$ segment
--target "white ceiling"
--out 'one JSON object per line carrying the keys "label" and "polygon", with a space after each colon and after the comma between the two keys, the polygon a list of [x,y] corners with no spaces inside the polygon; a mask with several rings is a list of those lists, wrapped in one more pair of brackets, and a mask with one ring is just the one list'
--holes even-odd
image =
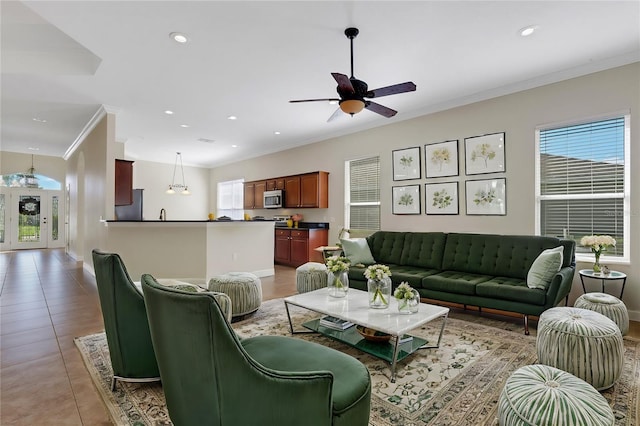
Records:
{"label": "white ceiling", "polygon": [[[1,150],[62,157],[102,105],[117,112],[116,139],[125,143],[126,157],[173,164],[176,150],[182,152],[185,164],[210,167],[399,121],[456,106],[634,62],[640,61],[640,1],[351,1],[254,1],[2,1]],[[349,74],[349,42],[342,32],[351,25],[361,29],[354,43],[355,76],[369,84],[370,89],[408,81],[415,82],[418,91],[381,98],[376,101],[400,112],[390,120],[366,110],[352,117],[345,115],[327,124],[327,120],[337,107],[326,103],[289,104],[291,99],[336,97],[336,84],[330,72]],[[191,40],[183,46],[170,40],[169,32],[185,32]],[[521,37],[518,30],[531,24],[540,27],[531,37]]]}

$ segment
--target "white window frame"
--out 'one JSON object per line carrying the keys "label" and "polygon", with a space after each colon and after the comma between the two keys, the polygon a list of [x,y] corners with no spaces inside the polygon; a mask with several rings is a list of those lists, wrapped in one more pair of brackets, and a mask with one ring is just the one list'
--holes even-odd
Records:
{"label": "white window frame", "polygon": [[[216,193],[216,210],[217,208],[216,216],[218,217],[223,215],[227,215],[233,219],[238,220],[242,220],[244,217],[244,179],[238,179],[218,182]],[[221,186],[224,185],[237,185],[238,187],[237,191],[232,189],[234,191],[232,197],[238,197],[239,203],[239,207],[233,206],[229,207],[221,205],[223,204]]]}
{"label": "white window frame", "polygon": [[[350,170],[350,166],[352,162],[368,158],[378,157],[378,162],[380,162],[380,155],[371,155],[373,156],[362,157],[351,159],[345,161],[345,175],[344,184],[345,182],[344,191],[345,197],[344,220],[344,229],[350,229],[350,206],[376,206],[381,207],[381,201],[373,202],[361,202],[351,203],[350,184],[350,179],[351,175]],[[380,215],[380,221],[381,219],[381,213]]]}
{"label": "white window frame", "polygon": [[[630,249],[630,241],[631,237],[630,228],[630,184],[631,162],[630,144],[631,138],[630,131],[631,127],[629,110],[622,112],[593,117],[583,120],[541,125],[536,127],[535,134],[535,229],[536,235],[541,235],[541,201],[556,199],[574,199],[623,198],[623,256],[608,256],[604,251],[600,261],[612,264],[629,265],[631,256]],[[616,118],[617,117],[624,117],[624,189],[622,194],[597,194],[587,195],[583,194],[569,195],[541,195],[540,187],[541,177],[540,148],[540,131],[556,127],[565,127]],[[576,262],[594,262],[594,254],[576,253]]]}

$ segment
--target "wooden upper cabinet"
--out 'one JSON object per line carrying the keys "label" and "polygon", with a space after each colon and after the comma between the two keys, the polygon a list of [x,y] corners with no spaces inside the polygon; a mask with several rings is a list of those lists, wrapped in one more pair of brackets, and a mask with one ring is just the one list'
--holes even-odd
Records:
{"label": "wooden upper cabinet", "polygon": [[300,207],[300,176],[290,176],[285,178],[285,191],[284,196],[285,200],[284,207],[287,208],[295,208]]}
{"label": "wooden upper cabinet", "polygon": [[271,179],[266,181],[266,189],[267,191],[276,190],[284,190],[285,188],[285,178],[278,178],[276,179]]}
{"label": "wooden upper cabinet", "polygon": [[133,161],[115,159],[115,206],[127,205],[131,205],[133,202]]}
{"label": "wooden upper cabinet", "polygon": [[266,181],[256,181],[252,182],[244,182],[244,200],[243,204],[245,209],[259,209],[264,208],[264,194],[266,186]]}
{"label": "wooden upper cabinet", "polygon": [[245,182],[244,184],[243,205],[244,209],[253,209],[254,204],[255,184],[254,182]]}
{"label": "wooden upper cabinet", "polygon": [[316,172],[314,173],[305,174],[300,176],[300,207],[309,208],[328,208],[328,172]]}

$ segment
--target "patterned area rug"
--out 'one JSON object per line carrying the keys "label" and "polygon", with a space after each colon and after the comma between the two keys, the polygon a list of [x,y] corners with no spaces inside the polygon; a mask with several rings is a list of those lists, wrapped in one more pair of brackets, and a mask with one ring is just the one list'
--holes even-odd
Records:
{"label": "patterned area rug", "polygon": [[[328,338],[314,334],[295,335],[300,338],[317,342],[353,355],[366,365],[371,373],[373,386],[370,426],[401,425],[411,426],[436,425],[497,425],[497,402],[505,381],[516,368],[536,362],[535,336],[524,336],[521,323],[495,320],[454,310],[447,321],[440,348],[421,350],[398,363],[396,384],[389,381],[390,369],[387,363]],[[119,382],[115,393],[110,390],[111,367],[104,333],[76,338],[76,344],[115,424],[120,425],[155,425],[170,424],[161,384],[140,384]],[[640,384],[640,341],[625,338],[625,364],[622,378],[610,389],[602,393],[614,409],[617,426],[633,426],[640,421],[638,410],[638,395]],[[282,299],[264,302],[256,314],[232,325],[238,335],[244,338],[258,335],[289,335],[289,328]],[[436,342],[441,320],[436,320],[412,333]],[[294,324],[300,324],[319,315],[292,306],[291,312]]]}

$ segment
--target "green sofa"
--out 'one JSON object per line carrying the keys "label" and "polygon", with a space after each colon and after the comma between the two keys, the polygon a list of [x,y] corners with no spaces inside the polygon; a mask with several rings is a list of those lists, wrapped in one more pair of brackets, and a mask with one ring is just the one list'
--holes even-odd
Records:
{"label": "green sofa", "polygon": [[[528,315],[538,316],[547,309],[555,306],[568,297],[570,291],[575,270],[575,241],[550,237],[484,234],[445,233],[441,232],[403,232],[379,231],[365,238],[375,263],[386,264],[391,268],[394,288],[405,280],[424,298],[513,312],[523,314],[525,334],[529,334],[528,325]],[[546,290],[528,287],[526,282],[529,269],[542,251],[559,246],[563,247],[563,261],[560,269],[551,280]],[[350,287],[366,290],[366,279],[363,274],[366,266],[352,265],[349,271]]]}

